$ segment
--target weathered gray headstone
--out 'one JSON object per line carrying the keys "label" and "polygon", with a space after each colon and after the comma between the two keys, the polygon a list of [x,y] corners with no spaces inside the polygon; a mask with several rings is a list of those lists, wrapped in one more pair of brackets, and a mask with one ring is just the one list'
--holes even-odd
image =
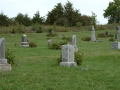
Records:
{"label": "weathered gray headstone", "polygon": [[63,32],[62,37],[64,37],[65,36]]}
{"label": "weathered gray headstone", "polygon": [[76,45],[76,35],[73,35],[72,38],[72,46],[74,47],[74,51],[77,52],[78,50],[77,46]]}
{"label": "weathered gray headstone", "polygon": [[0,41],[0,71],[10,71],[11,69],[11,65],[9,64],[7,64],[7,59],[5,57],[5,38],[1,38]]}
{"label": "weathered gray headstone", "polygon": [[26,35],[24,34],[23,33],[22,38],[21,47],[29,47],[29,42],[28,41],[30,40],[28,40]]}
{"label": "weathered gray headstone", "polygon": [[117,26],[116,29],[116,33],[120,33],[120,26]]}
{"label": "weathered gray headstone", "polygon": [[108,36],[109,34],[108,30],[107,32],[106,30],[105,35]]}
{"label": "weathered gray headstone", "polygon": [[50,40],[49,38],[47,42],[49,43],[47,44],[49,44],[53,43],[52,42],[51,38]]}
{"label": "weathered gray headstone", "polygon": [[119,48],[120,50],[120,42],[112,42],[112,49],[118,50]]}
{"label": "weathered gray headstone", "polygon": [[74,62],[74,47],[72,45],[66,44],[68,45],[62,45],[62,62],[60,62],[60,65],[63,66],[77,66],[76,62]]}
{"label": "weathered gray headstone", "polygon": [[91,37],[91,41],[96,41],[95,32],[94,26],[92,26]]}

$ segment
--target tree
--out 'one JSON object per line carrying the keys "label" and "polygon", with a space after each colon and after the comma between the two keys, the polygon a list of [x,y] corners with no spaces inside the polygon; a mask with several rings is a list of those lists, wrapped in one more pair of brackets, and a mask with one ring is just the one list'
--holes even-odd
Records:
{"label": "tree", "polygon": [[8,26],[9,23],[8,22],[9,18],[1,12],[0,15],[0,26]]}
{"label": "tree", "polygon": [[23,25],[25,26],[29,26],[33,23],[32,22],[30,18],[29,16],[28,18],[28,14],[25,14],[23,20]]}
{"label": "tree", "polygon": [[108,23],[120,23],[120,0],[114,0],[113,2],[109,2],[109,3],[108,7],[104,10],[104,15],[103,13],[104,18],[108,18]]}
{"label": "tree", "polygon": [[21,13],[17,13],[19,14],[15,17],[15,21],[19,23],[21,26],[23,24],[24,20],[24,15]]}
{"label": "tree", "polygon": [[95,28],[96,29],[97,22],[98,22],[96,17],[98,16],[96,14],[92,12],[92,17],[91,15],[92,20],[92,24]]}
{"label": "tree", "polygon": [[34,15],[32,20],[34,24],[41,24],[43,20],[40,16],[40,14],[38,10]]}

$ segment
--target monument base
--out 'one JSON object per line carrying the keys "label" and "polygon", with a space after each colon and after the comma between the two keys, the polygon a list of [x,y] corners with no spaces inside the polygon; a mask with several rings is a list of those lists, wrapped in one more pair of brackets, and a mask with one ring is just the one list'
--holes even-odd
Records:
{"label": "monument base", "polygon": [[21,42],[21,45],[19,46],[24,47],[29,47],[29,43],[27,42]]}
{"label": "monument base", "polygon": [[0,71],[11,71],[11,64],[0,64]]}
{"label": "monument base", "polygon": [[0,59],[0,64],[7,64],[7,59]]}
{"label": "monument base", "polygon": [[77,66],[76,62],[60,62],[60,66],[69,66],[67,67],[73,66]]}

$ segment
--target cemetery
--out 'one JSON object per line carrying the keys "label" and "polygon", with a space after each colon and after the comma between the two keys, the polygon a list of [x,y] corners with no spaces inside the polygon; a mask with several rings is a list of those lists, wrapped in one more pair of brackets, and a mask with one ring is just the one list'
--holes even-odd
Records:
{"label": "cemetery", "polygon": [[[117,38],[114,36],[115,41],[110,41],[108,40],[112,37],[98,37],[97,38],[98,34],[105,33],[106,35],[106,31],[108,31],[107,33],[115,35],[116,34],[116,30],[97,30],[97,31],[92,27],[91,26],[91,30],[79,31],[72,31],[64,32],[64,36],[62,32],[57,32],[57,36],[51,37],[46,36],[48,32],[38,33],[16,33],[12,36],[11,37],[10,33],[4,34],[5,33],[0,34],[0,38],[4,37],[5,39],[5,48],[3,49],[8,49],[12,51],[14,51],[15,58],[15,62],[16,64],[11,65],[11,70],[5,71],[0,71],[0,90],[24,90],[22,89],[28,90],[32,89],[33,90],[62,90],[60,89],[69,90],[114,90],[115,87],[117,90],[120,88],[119,84],[120,84],[119,80],[120,68],[119,61],[120,63],[120,52],[119,47],[120,49],[119,40],[120,42],[119,32]],[[66,36],[71,37],[71,41],[64,45],[61,45],[61,49],[56,50],[54,49],[49,49],[48,47],[48,43],[59,42],[64,41],[63,37],[65,37]],[[79,66],[75,60],[74,52],[79,52],[82,56],[82,62]],[[36,43],[37,47],[32,48],[28,46],[28,44],[31,40],[32,41]],[[84,41],[83,42],[82,37],[90,37],[92,38],[88,41]],[[58,64],[57,58],[58,58],[61,57],[61,60]],[[3,55],[3,52],[0,52],[1,55]],[[28,43],[27,39],[30,39]],[[0,45],[0,50],[2,50],[1,47]],[[26,45],[27,46],[22,46],[22,45]],[[102,42],[98,41],[102,40]],[[4,58],[6,61],[5,57]]]}

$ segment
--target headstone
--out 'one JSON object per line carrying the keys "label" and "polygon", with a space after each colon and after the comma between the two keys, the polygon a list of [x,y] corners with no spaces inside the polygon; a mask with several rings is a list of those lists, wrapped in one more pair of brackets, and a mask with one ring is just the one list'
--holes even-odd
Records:
{"label": "headstone", "polygon": [[115,39],[117,42],[118,38],[118,33],[115,33]]}
{"label": "headstone", "polygon": [[72,46],[74,47],[74,51],[77,52],[78,50],[77,46],[76,45],[76,35],[73,35],[72,38]]}
{"label": "headstone", "polygon": [[5,57],[5,38],[1,38],[0,41],[0,71],[10,71],[11,69],[11,64],[7,64],[7,59]]}
{"label": "headstone", "polygon": [[50,40],[49,38],[47,42],[49,43],[47,44],[49,44],[53,43],[52,42],[51,38]]}
{"label": "headstone", "polygon": [[24,34],[23,33],[22,38],[21,47],[29,47],[29,42],[28,41],[30,40],[28,40],[26,35]]}
{"label": "headstone", "polygon": [[53,29],[51,33],[52,33],[53,36],[54,32]]}
{"label": "headstone", "polygon": [[116,29],[116,33],[120,33],[120,26],[117,26]]}
{"label": "headstone", "polygon": [[65,36],[63,32],[62,37],[64,37]]}
{"label": "headstone", "polygon": [[92,26],[91,37],[91,41],[96,41],[95,32],[94,26]]}
{"label": "headstone", "polygon": [[112,49],[118,50],[119,48],[120,50],[120,42],[112,42]]}
{"label": "headstone", "polygon": [[106,30],[105,35],[108,36],[109,34],[108,30],[107,32]]}
{"label": "headstone", "polygon": [[74,47],[72,45],[66,44],[68,45],[62,45],[62,62],[60,62],[60,65],[63,66],[77,66],[76,62],[74,62]]}

